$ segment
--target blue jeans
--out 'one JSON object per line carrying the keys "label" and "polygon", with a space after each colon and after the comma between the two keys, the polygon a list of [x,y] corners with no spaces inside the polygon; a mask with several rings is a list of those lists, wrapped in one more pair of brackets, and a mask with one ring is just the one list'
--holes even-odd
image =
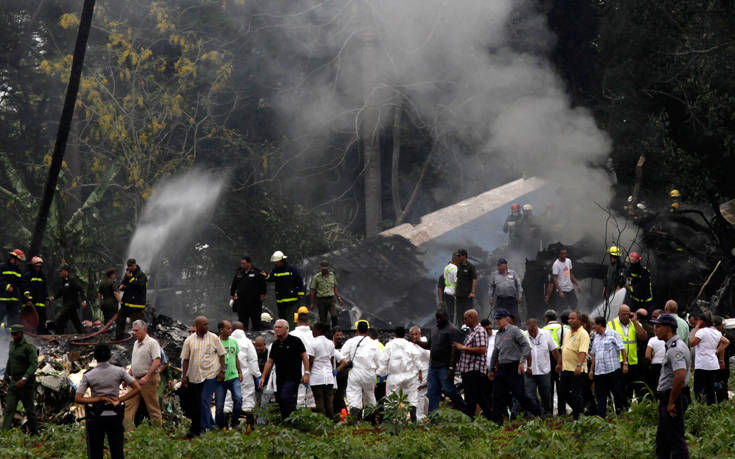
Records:
{"label": "blue jeans", "polygon": [[232,419],[231,424],[233,427],[238,425],[242,409],[241,387],[239,378],[237,377],[226,381],[218,383],[215,389],[215,424],[221,429],[225,429],[224,406],[227,389],[231,394],[233,406],[232,413]]}
{"label": "blue jeans", "polygon": [[427,394],[429,401],[429,413],[435,411],[439,406],[442,392],[451,399],[456,409],[464,412],[466,409],[465,403],[455,386],[453,381],[448,380],[448,367],[437,367],[429,366],[427,385]]}
{"label": "blue jeans", "polygon": [[215,378],[208,379],[203,382],[201,400],[200,398],[201,410],[201,432],[203,433],[213,428],[214,426],[213,420],[211,414],[211,402],[213,394],[217,391],[217,387],[222,384]]}

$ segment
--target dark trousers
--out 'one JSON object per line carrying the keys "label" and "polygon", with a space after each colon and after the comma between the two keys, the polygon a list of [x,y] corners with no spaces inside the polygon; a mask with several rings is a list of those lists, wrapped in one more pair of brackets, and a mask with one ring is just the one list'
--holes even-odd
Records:
{"label": "dark trousers", "polygon": [[560,379],[561,375],[554,370],[556,369],[552,369],[551,376],[551,388],[552,394],[555,392],[557,396],[557,415],[561,416],[562,415],[566,414],[566,399],[560,383]]}
{"label": "dark trousers", "polygon": [[283,319],[287,321],[291,324],[295,323],[294,316],[298,309],[299,305],[299,301],[294,301],[288,302],[277,303],[278,318]]}
{"label": "dark trousers", "polygon": [[100,307],[103,314],[103,320],[105,325],[113,318],[115,314],[118,310],[118,303],[109,303],[111,304],[102,303]]}
{"label": "dark trousers", "polygon": [[527,396],[524,386],[523,377],[518,371],[518,362],[510,362],[512,363],[499,364],[494,378],[493,397],[493,419],[497,424],[502,424],[504,416],[511,405],[513,397],[517,400],[526,413],[536,416],[540,415],[540,410],[538,404]]}
{"label": "dark trousers", "polygon": [[492,405],[490,397],[490,382],[486,374],[480,371],[471,371],[469,372],[461,373],[465,396],[465,412],[469,417],[474,418],[477,404],[481,408],[484,416],[488,419],[492,419]]}
{"label": "dark trousers", "polygon": [[189,432],[190,435],[197,436],[201,434],[201,428],[202,406],[201,402],[202,396],[202,391],[204,386],[204,382],[200,383],[188,383],[189,390],[187,395],[188,397],[187,401],[188,409],[187,411],[190,413],[191,425]]}
{"label": "dark trousers", "polygon": [[298,389],[300,382],[299,380],[285,380],[277,388],[276,395],[276,399],[278,403],[282,420],[286,420],[291,413],[296,410],[297,402]]}
{"label": "dark trousers", "polygon": [[132,308],[124,306],[120,308],[116,322],[116,340],[122,339],[124,336],[126,327],[127,319],[130,318],[131,323],[136,320],[143,319],[143,314],[144,308]]}
{"label": "dark trousers", "polygon": [[263,310],[262,307],[262,303],[256,303],[246,304],[238,300],[237,308],[238,320],[242,323],[246,330],[259,331],[261,328],[261,323],[260,318]]}
{"label": "dark trousers", "polygon": [[622,375],[623,386],[623,390],[626,397],[626,405],[635,393],[638,398],[639,398],[645,394],[643,385],[646,375],[639,364],[629,365],[629,369],[628,373]]}
{"label": "dark trousers", "polygon": [[699,402],[705,401],[707,405],[711,405],[716,402],[715,391],[715,382],[718,376],[719,370],[710,370],[694,369],[694,392],[697,399]]}
{"label": "dark trousers", "polygon": [[47,317],[47,306],[37,306],[36,304],[35,309],[39,320],[37,329],[37,333],[44,335],[49,333],[46,327]]}
{"label": "dark trousers", "polygon": [[574,419],[578,419],[579,415],[583,412],[584,408],[582,392],[583,390],[583,378],[588,377],[586,373],[581,373],[577,377],[573,371],[563,371],[560,378],[561,389],[563,393],[565,401],[571,406]]}
{"label": "dark trousers", "polygon": [[662,364],[652,364],[649,366],[648,373],[647,384],[650,390],[651,390],[655,393],[657,388],[661,370]]}
{"label": "dark trousers", "polygon": [[102,459],[104,454],[104,439],[107,435],[110,451],[110,457],[113,459],[120,459],[124,458],[123,446],[124,438],[123,417],[119,415],[114,415],[110,416],[94,416],[94,418],[87,417],[86,427],[88,454],[88,459]]}
{"label": "dark trousers", "polygon": [[20,305],[17,301],[4,301],[0,300],[0,322],[4,320],[7,330],[12,325],[19,323]]}
{"label": "dark trousers", "polygon": [[9,383],[4,410],[4,416],[2,426],[3,430],[8,430],[12,428],[13,421],[17,408],[18,402],[22,403],[27,416],[29,429],[32,434],[36,434],[38,430],[36,412],[34,400],[35,392],[35,384],[32,379],[26,383],[24,387],[19,388],[15,385],[20,378],[13,378]]}
{"label": "dark trousers", "polygon": [[333,403],[334,389],[330,383],[325,385],[321,385],[311,386],[312,393],[313,393],[317,411],[318,411],[330,419],[333,419],[334,415],[334,407]]}
{"label": "dark trousers", "polygon": [[453,403],[455,408],[461,411],[465,412],[465,403],[455,386],[453,381],[448,379],[448,367],[438,367],[430,366],[429,369],[427,383],[427,395],[429,402],[428,412],[430,413],[438,409],[442,393],[449,397]]}
{"label": "dark trousers", "polygon": [[333,412],[341,414],[341,410],[346,408],[345,399],[345,395],[348,377],[348,373],[347,369],[337,373],[336,379],[337,381],[337,387],[334,393],[333,404],[334,409]]}
{"label": "dark trousers", "polygon": [[516,320],[519,320],[518,311],[518,303],[517,298],[513,297],[506,297],[500,296],[502,297],[498,297],[495,305],[496,309],[499,308],[503,308],[507,310]]}
{"label": "dark trousers", "polygon": [[546,374],[536,375],[529,376],[525,374],[524,378],[524,382],[527,395],[538,402],[538,395],[541,399],[542,414],[550,417],[553,413],[553,401],[552,392],[551,373]]}
{"label": "dark trousers", "polygon": [[327,318],[329,314],[332,328],[336,327],[338,323],[337,308],[336,310],[335,298],[336,297],[332,296],[327,297],[316,297],[316,303],[319,315],[319,321],[323,323],[327,323]]}
{"label": "dark trousers", "polygon": [[656,436],[656,458],[689,458],[688,448],[685,437],[685,431],[684,422],[685,412],[690,402],[689,388],[685,387],[675,402],[676,410],[676,416],[670,416],[667,407],[669,401],[670,391],[665,391],[658,394],[659,402],[658,408],[659,414],[659,418]]}
{"label": "dark trousers", "polygon": [[444,301],[444,306],[443,306],[447,313],[449,318],[450,322],[457,323],[456,312],[456,300],[454,296],[446,293],[442,293],[443,303]]}
{"label": "dark trousers", "polygon": [[718,402],[728,401],[728,382],[730,374],[730,370],[727,367],[718,371],[718,374],[715,387],[715,394]]}
{"label": "dark trousers", "polygon": [[463,321],[463,314],[468,310],[474,308],[474,303],[473,298],[456,296],[455,299],[455,313],[456,317],[455,321],[455,325],[460,325]]}
{"label": "dark trousers", "polygon": [[616,412],[618,413],[625,407],[625,399],[623,394],[621,382],[622,376],[621,370],[617,370],[611,373],[596,375],[594,376],[595,390],[595,394],[597,402],[597,414],[604,418],[606,417],[607,401],[608,395],[612,395],[615,405]]}
{"label": "dark trousers", "polygon": [[55,329],[58,334],[63,334],[66,328],[67,321],[71,321],[75,329],[78,334],[82,334],[84,331],[81,322],[77,313],[77,306],[64,306],[55,321]]}

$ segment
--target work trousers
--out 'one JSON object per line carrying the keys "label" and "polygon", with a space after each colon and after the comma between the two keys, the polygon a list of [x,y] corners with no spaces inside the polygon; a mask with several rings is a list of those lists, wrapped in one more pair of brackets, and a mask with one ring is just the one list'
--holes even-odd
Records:
{"label": "work trousers", "polygon": [[481,408],[484,416],[488,419],[492,419],[492,402],[490,396],[490,382],[486,373],[479,371],[462,372],[462,380],[465,396],[465,412],[470,418],[474,418],[477,405]]}
{"label": "work trousers", "polygon": [[27,381],[24,387],[19,388],[15,385],[20,378],[9,381],[4,410],[4,416],[2,426],[3,430],[10,430],[13,426],[13,419],[17,409],[18,402],[22,403],[27,416],[29,429],[32,434],[36,434],[38,431],[37,419],[34,399],[35,393],[35,383],[31,380]]}
{"label": "work trousers", "polygon": [[119,415],[110,415],[108,416],[101,416],[87,417],[86,426],[88,455],[88,459],[102,459],[104,455],[104,439],[107,435],[111,459],[124,459],[124,453],[123,449],[124,439],[123,417]]}
{"label": "work trousers", "polygon": [[444,306],[443,306],[446,312],[451,323],[457,323],[458,319],[456,316],[456,298],[452,295],[446,293],[442,293],[442,295]]}
{"label": "work trousers", "polygon": [[676,410],[676,415],[671,417],[667,409],[671,390],[658,393],[658,397],[659,401],[658,405],[659,417],[656,436],[656,458],[688,458],[689,454],[685,436],[685,429],[684,422],[685,414],[690,402],[690,397],[689,388],[685,386],[675,402]]}
{"label": "work trousers", "polygon": [[697,400],[701,402],[704,401],[707,405],[711,405],[716,402],[715,389],[715,382],[718,376],[719,370],[710,370],[694,369],[694,392]]}
{"label": "work trousers", "polygon": [[185,413],[188,412],[191,420],[191,426],[189,432],[190,435],[197,436],[201,434],[202,403],[201,404],[202,392],[204,383],[190,383],[188,385],[188,390],[182,394],[186,399],[187,408],[184,409]]}
{"label": "work trousers", "polygon": [[524,389],[523,376],[518,373],[518,362],[509,362],[511,363],[498,364],[498,368],[493,381],[493,420],[498,424],[502,424],[504,417],[512,403],[513,397],[519,402],[521,406],[531,417],[540,415],[540,410],[535,400],[528,397]]}
{"label": "work trousers", "polygon": [[20,303],[16,301],[10,301],[0,300],[0,321],[4,322],[7,330],[12,325],[19,323]]}
{"label": "work trousers", "polygon": [[298,389],[301,384],[300,380],[284,380],[277,388],[276,395],[276,399],[278,403],[281,416],[284,422],[292,412],[296,410]]}
{"label": "work trousers", "polygon": [[582,379],[588,377],[586,373],[582,372],[578,377],[573,371],[563,371],[559,382],[566,402],[571,406],[574,419],[578,419],[584,408],[583,398],[582,394],[584,381]]}
{"label": "work trousers", "polygon": [[337,383],[337,387],[335,391],[334,396],[333,404],[335,413],[341,413],[341,409],[346,409],[345,397],[348,378],[348,371],[345,369],[337,373],[336,379]]}
{"label": "work trousers", "polygon": [[47,317],[47,309],[46,305],[42,306],[35,305],[35,309],[38,316],[38,325],[36,330],[37,334],[45,335],[49,333],[46,327]]}
{"label": "work trousers", "polygon": [[540,395],[541,402],[540,406],[542,415],[549,416],[553,416],[553,405],[551,373],[534,375],[529,376],[524,374],[524,383],[527,396],[532,399],[538,404],[538,400]]}
{"label": "work trousers", "polygon": [[55,327],[56,333],[61,334],[65,332],[67,322],[71,321],[75,329],[78,334],[82,334],[84,331],[84,329],[79,318],[77,311],[77,307],[74,305],[68,306],[64,305],[60,313],[57,317],[55,321]]}
{"label": "work trousers", "polygon": [[465,403],[455,386],[453,381],[448,380],[448,367],[439,367],[429,366],[427,394],[429,401],[428,413],[431,413],[438,409],[442,393],[449,397],[454,405],[454,408],[464,412],[465,410]]}
{"label": "work trousers", "polygon": [[454,324],[458,326],[462,324],[464,312],[474,307],[474,303],[473,298],[457,296],[455,299],[455,320]]}
{"label": "work trousers", "polygon": [[317,411],[321,413],[331,420],[334,416],[334,404],[333,406],[334,389],[332,384],[326,384],[322,385],[312,385],[311,389],[313,393]]}
{"label": "work trousers", "polygon": [[260,318],[263,311],[262,303],[249,303],[241,302],[237,299],[237,308],[238,320],[242,323],[246,330],[259,331],[261,328],[261,323]]}
{"label": "work trousers", "polygon": [[377,403],[375,392],[376,384],[376,379],[374,375],[370,377],[360,376],[354,375],[355,369],[353,369],[348,377],[348,381],[346,389],[346,394],[347,404],[350,409],[361,409],[376,405]]}
{"label": "work trousers", "polygon": [[290,302],[277,303],[277,308],[279,319],[283,319],[287,321],[291,324],[295,324],[294,316],[299,308],[299,301],[292,301]]}
{"label": "work trousers", "polygon": [[612,395],[616,411],[618,414],[626,405],[621,383],[622,377],[621,369],[613,372],[605,374],[594,375],[595,390],[595,394],[597,402],[597,414],[604,418],[606,417],[607,401],[608,395]]}
{"label": "work trousers", "polygon": [[316,302],[319,315],[319,321],[323,323],[327,323],[327,318],[329,314],[332,328],[336,327],[338,323],[338,319],[336,305],[334,296],[330,296],[326,297],[317,297]]}
{"label": "work trousers", "polygon": [[226,427],[225,422],[225,401],[227,392],[230,392],[232,400],[232,415],[231,426],[236,427],[239,423],[242,410],[241,381],[236,377],[222,382],[217,381],[214,392],[215,396],[215,423],[218,428],[223,429]]}
{"label": "work trousers", "polygon": [[386,397],[394,393],[402,392],[407,401],[408,404],[414,407],[418,407],[418,380],[416,376],[406,379],[396,381],[396,377],[394,376],[388,375],[386,383]]}
{"label": "work trousers", "polygon": [[[141,389],[139,393],[126,401],[125,406],[124,424],[127,432],[134,430],[135,425],[134,420],[142,399],[144,403],[152,424],[156,427],[162,427],[162,416],[160,407],[159,396],[160,375],[157,373],[153,373],[146,384],[141,384]],[[140,378],[135,379],[140,383]]]}
{"label": "work trousers", "polygon": [[103,320],[105,325],[112,319],[117,312],[119,307],[118,303],[107,303],[103,302],[100,306],[101,310],[103,314]]}
{"label": "work trousers", "polygon": [[127,320],[129,317],[131,323],[136,320],[143,319],[144,308],[133,308],[124,306],[120,308],[118,313],[118,317],[116,321],[116,332],[115,339],[118,340],[122,339],[124,337],[126,328]]}

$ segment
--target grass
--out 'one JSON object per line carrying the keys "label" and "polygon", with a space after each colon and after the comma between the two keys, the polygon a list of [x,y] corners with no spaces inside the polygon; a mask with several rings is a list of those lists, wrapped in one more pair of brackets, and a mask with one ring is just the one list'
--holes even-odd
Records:
{"label": "grass", "polygon": [[[324,423],[324,418],[307,411],[295,412],[289,426],[268,426],[244,433],[234,431],[210,432],[194,440],[185,440],[185,425],[168,430],[157,430],[145,424],[126,437],[125,449],[127,458],[229,458],[241,456],[263,458],[295,456],[320,458],[339,457],[381,458],[388,457],[500,457],[509,458],[608,457],[649,458],[655,456],[656,408],[653,402],[646,400],[624,415],[602,419],[598,417],[582,417],[577,423],[566,417],[526,421],[520,420],[498,427],[480,418],[474,421],[455,411],[442,408],[431,422],[417,425],[384,425],[376,428],[362,422],[352,426]],[[715,406],[706,406],[694,403],[687,412],[686,427],[691,456],[695,458],[735,457],[735,402],[731,401]],[[0,458],[34,457],[75,458],[87,457],[83,425],[60,426],[46,426],[41,436],[32,439],[17,429],[0,433]]]}

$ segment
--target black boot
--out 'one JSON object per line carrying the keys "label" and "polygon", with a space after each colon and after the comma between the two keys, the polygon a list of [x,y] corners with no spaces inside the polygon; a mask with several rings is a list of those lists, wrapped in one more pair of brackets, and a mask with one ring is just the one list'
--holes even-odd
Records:
{"label": "black boot", "polygon": [[350,408],[349,412],[350,416],[353,420],[352,422],[353,424],[361,420],[362,418],[362,410],[358,408]]}
{"label": "black boot", "polygon": [[410,418],[411,422],[415,424],[417,421],[417,408],[413,406],[411,406],[410,409]]}

